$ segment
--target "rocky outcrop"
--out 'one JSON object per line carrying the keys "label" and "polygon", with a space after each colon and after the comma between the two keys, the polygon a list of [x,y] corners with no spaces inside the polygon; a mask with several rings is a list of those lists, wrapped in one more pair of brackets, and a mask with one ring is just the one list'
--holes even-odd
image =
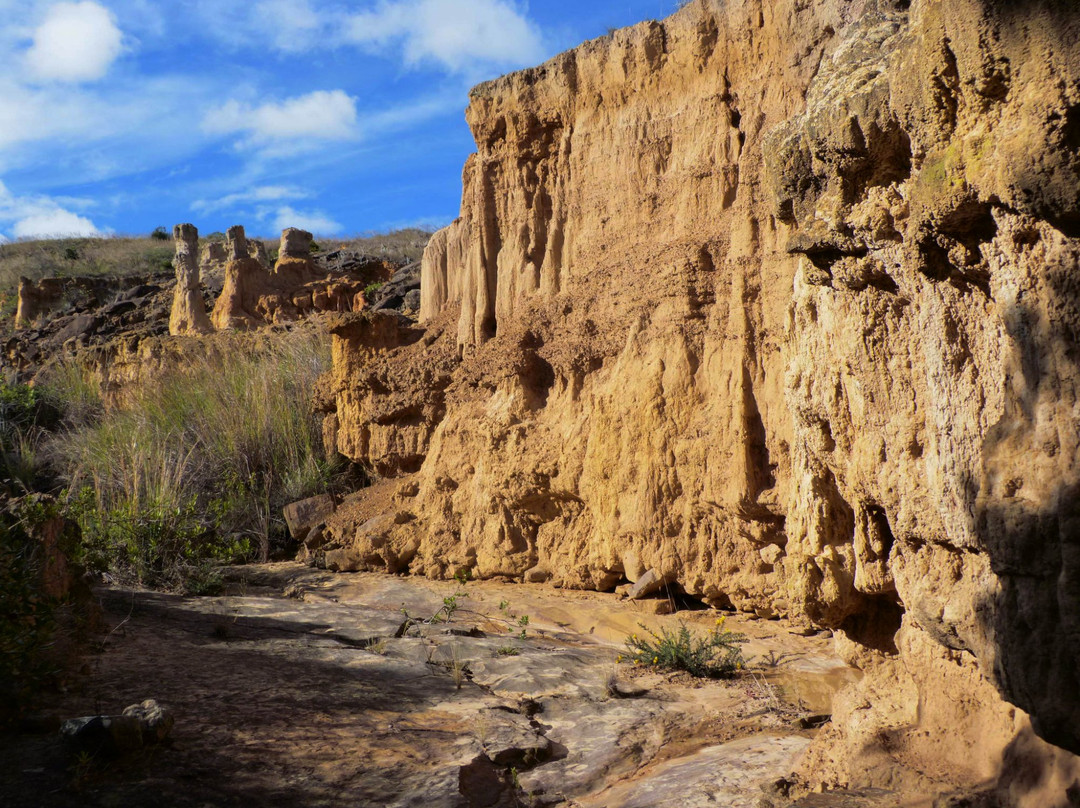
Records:
{"label": "rocky outcrop", "polygon": [[257,305],[268,284],[266,268],[250,255],[243,226],[235,226],[228,229],[225,250],[227,259],[223,289],[214,306],[211,321],[215,328],[221,330],[237,329],[242,330],[258,327],[261,320],[257,313]]}
{"label": "rocky outcrop", "polygon": [[44,279],[36,283],[28,281],[22,285],[25,312],[36,308],[37,313],[4,344],[0,357],[0,369],[11,381],[30,382],[44,365],[57,356],[100,347],[124,333],[130,340],[167,335],[174,280],[170,274],[111,278]]}
{"label": "rocky outcrop", "polygon": [[177,281],[169,325],[169,332],[173,335],[207,334],[213,328],[207,315],[202,292],[198,254],[198,229],[189,224],[181,224],[174,228],[173,235],[176,251],[174,262]]}
{"label": "rocky outcrop", "polygon": [[257,257],[244,236],[243,228],[235,227],[228,230],[227,247],[228,260],[223,289],[215,304],[212,322],[220,330],[237,329],[244,330],[266,325],[293,322],[321,312],[360,312],[368,305],[364,290],[390,278],[398,267],[391,262],[374,259],[355,261],[346,271],[329,271],[312,257],[312,234],[292,227],[283,231],[278,259],[272,270]]}
{"label": "rocky outcrop", "polygon": [[[847,659],[868,671],[865,695],[903,684],[901,697],[873,700],[831,738],[832,749],[860,749],[804,771],[810,784],[848,784],[927,764],[911,787],[924,793],[996,777],[1015,747],[1080,751],[1074,546],[1080,534],[1078,379],[1080,209],[1080,14],[1067,2],[912,0],[822,3],[696,0],[665,22],[649,22],[585,44],[542,65],[475,88],[467,114],[478,149],[465,165],[461,217],[431,240],[422,269],[421,318],[428,330],[366,340],[367,321],[345,319],[336,331],[334,439],[340,452],[386,475],[410,474],[375,537],[340,517],[331,546],[353,547],[364,561],[441,577],[466,566],[478,577],[548,578],[560,586],[608,589],[650,573],[710,605],[804,620],[835,630]],[[916,706],[964,690],[981,695],[950,713],[980,764],[949,767],[966,753]],[[1021,741],[1027,719],[1042,741]]]}
{"label": "rocky outcrop", "polygon": [[94,277],[70,277],[44,278],[36,281],[26,278],[20,278],[15,323],[15,330],[47,329],[52,325],[52,321],[69,313],[83,313],[91,309],[100,308],[122,301],[132,291],[161,280],[158,276],[131,276],[122,278]]}

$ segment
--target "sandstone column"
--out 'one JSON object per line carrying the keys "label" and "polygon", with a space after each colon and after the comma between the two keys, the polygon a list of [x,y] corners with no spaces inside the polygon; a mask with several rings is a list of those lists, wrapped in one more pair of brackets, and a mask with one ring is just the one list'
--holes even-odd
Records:
{"label": "sandstone column", "polygon": [[174,263],[177,281],[169,326],[170,334],[175,335],[205,334],[211,332],[213,328],[207,315],[201,291],[198,243],[198,229],[192,224],[181,224],[174,227],[173,234],[176,252]]}
{"label": "sandstone column", "polygon": [[273,271],[276,281],[285,288],[298,287],[318,279],[319,274],[311,256],[312,234],[306,231],[294,228],[289,228],[282,231],[278,260]]}
{"label": "sandstone column", "polygon": [[26,277],[20,277],[18,291],[18,304],[15,322],[15,330],[20,330],[28,327],[37,315],[35,288],[34,283]]}
{"label": "sandstone column", "polygon": [[220,330],[254,328],[262,323],[254,313],[259,296],[267,286],[268,274],[259,261],[251,256],[243,226],[233,226],[227,231],[225,280],[222,292],[215,304],[211,317],[212,324]]}

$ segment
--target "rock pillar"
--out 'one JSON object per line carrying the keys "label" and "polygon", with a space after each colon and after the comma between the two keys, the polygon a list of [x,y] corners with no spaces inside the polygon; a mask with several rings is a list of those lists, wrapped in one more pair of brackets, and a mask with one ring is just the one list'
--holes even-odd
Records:
{"label": "rock pillar", "polygon": [[175,335],[206,334],[214,329],[206,312],[201,290],[198,239],[198,229],[192,224],[180,224],[173,229],[173,236],[176,252],[174,260],[177,281],[169,325],[170,334]]}

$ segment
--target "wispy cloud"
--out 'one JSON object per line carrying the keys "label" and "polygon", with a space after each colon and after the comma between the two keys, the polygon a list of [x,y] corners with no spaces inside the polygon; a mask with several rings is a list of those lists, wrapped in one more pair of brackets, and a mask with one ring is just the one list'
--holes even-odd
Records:
{"label": "wispy cloud", "polygon": [[327,17],[315,10],[307,0],[259,0],[252,9],[253,24],[259,27],[269,36],[274,47],[283,53],[296,53],[308,50],[319,43],[329,24]]}
{"label": "wispy cloud", "polygon": [[298,211],[287,205],[278,209],[274,221],[274,225],[277,230],[284,230],[291,227],[306,230],[314,234],[327,236],[340,234],[344,230],[344,226],[321,211]]}
{"label": "wispy cloud", "polygon": [[243,144],[257,147],[296,141],[337,141],[354,139],[358,134],[356,100],[341,90],[315,92],[281,101],[271,101],[255,106],[231,100],[207,113],[203,119],[203,131],[212,135],[243,135]]}
{"label": "wispy cloud", "polygon": [[343,31],[343,41],[364,47],[383,50],[402,46],[406,63],[413,66],[432,61],[453,72],[463,72],[482,67],[511,67],[534,63],[542,58],[544,49],[540,32],[516,6],[507,0],[383,0],[375,9],[351,15],[346,21]]}
{"label": "wispy cloud", "polygon": [[230,211],[247,204],[273,202],[304,199],[310,197],[310,192],[300,188],[285,186],[260,186],[245,191],[228,194],[214,199],[200,199],[192,203],[191,207],[193,211],[204,215],[220,211]]}
{"label": "wispy cloud", "polygon": [[33,34],[33,43],[25,57],[30,76],[38,81],[79,82],[95,81],[104,77],[121,52],[123,36],[109,10],[94,2],[63,2],[53,5]]}
{"label": "wispy cloud", "polygon": [[[141,230],[194,214],[219,227],[222,217],[261,222],[268,229],[279,220],[325,232],[381,225],[386,220],[411,216],[420,197],[434,210],[456,208],[456,185],[441,178],[456,175],[470,144],[461,116],[469,83],[545,57],[548,43],[523,0],[11,0],[0,0],[0,62],[8,67],[0,72],[0,176],[18,196],[18,211],[7,192],[0,229],[9,238],[29,230]],[[92,196],[97,204],[91,209],[64,200],[63,196]],[[400,191],[405,178],[422,190],[411,196]]]}

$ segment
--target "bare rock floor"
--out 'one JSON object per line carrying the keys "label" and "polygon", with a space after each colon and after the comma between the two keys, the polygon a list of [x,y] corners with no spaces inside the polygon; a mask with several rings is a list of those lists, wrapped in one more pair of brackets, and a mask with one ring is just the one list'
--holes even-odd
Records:
{"label": "bare rock floor", "polygon": [[[615,662],[628,633],[683,620],[704,632],[717,616],[704,610],[660,617],[610,595],[486,583],[450,584],[367,574],[336,575],[287,564],[237,569],[227,597],[193,598],[106,588],[100,594],[113,630],[70,690],[47,707],[58,718],[112,712],[151,697],[173,709],[177,723],[167,744],[107,765],[72,759],[51,732],[1,737],[0,803],[9,806],[165,806],[297,805],[320,806],[721,806],[757,808],[766,785],[788,774],[814,734],[801,719],[828,711],[829,695],[856,675],[834,656],[827,636],[802,637],[782,622],[752,621],[729,626],[750,636],[751,673],[732,681],[704,682],[682,675],[658,675]],[[449,622],[410,625],[405,618],[430,618],[447,604],[455,609]]]}

